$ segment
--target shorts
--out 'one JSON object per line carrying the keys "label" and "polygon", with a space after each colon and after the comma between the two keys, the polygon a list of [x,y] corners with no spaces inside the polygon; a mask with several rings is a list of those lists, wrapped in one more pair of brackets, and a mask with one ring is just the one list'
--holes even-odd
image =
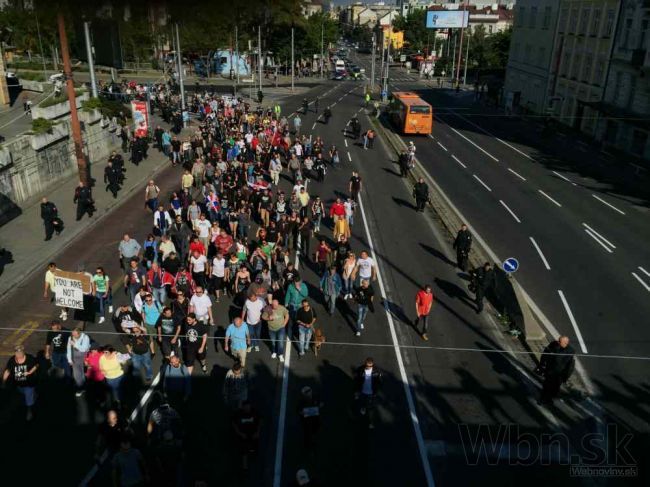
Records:
{"label": "shorts", "polygon": [[225,286],[224,277],[222,277],[212,276],[211,281],[212,290],[214,291],[218,290],[221,291],[223,290]]}
{"label": "shorts", "polygon": [[199,353],[199,346],[188,346],[183,349],[183,362],[185,366],[189,367],[193,366],[197,359],[200,361],[204,361],[206,357],[207,353],[207,348],[203,353]]}
{"label": "shorts", "polygon": [[155,324],[149,324],[145,323],[145,327],[148,335],[150,337],[156,337],[157,335],[157,329]]}

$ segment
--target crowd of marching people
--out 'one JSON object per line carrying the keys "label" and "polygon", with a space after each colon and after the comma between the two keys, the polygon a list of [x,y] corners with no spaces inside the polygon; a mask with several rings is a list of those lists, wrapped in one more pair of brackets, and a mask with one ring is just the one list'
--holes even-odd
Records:
{"label": "crowd of marching people", "polygon": [[[119,344],[100,346],[90,328],[66,329],[67,310],[51,323],[44,354],[58,374],[70,380],[76,395],[93,394],[109,412],[98,443],[112,452],[115,476],[146,475],[146,464],[139,457],[124,419],[124,381],[129,371],[149,386],[154,378],[154,355],[162,355],[160,415],[180,416],[192,392],[191,377],[196,366],[208,374],[208,351],[215,341],[214,325],[229,323],[219,341],[234,363],[224,379],[223,400],[232,410],[233,430],[241,448],[244,468],[259,436],[259,418],[248,397],[246,365],[248,353],[260,352],[263,340],[270,344],[271,359],[285,361],[286,337],[295,342],[300,358],[310,351],[313,339],[324,340],[315,303],[324,302],[325,313],[333,314],[340,299],[357,309],[355,335],[361,335],[368,311],[373,309],[376,264],[365,249],[355,254],[350,243],[357,198],[362,188],[361,176],[353,171],[345,192],[330,204],[310,192],[312,181],[324,181],[328,168],[342,165],[337,148],[318,137],[306,136],[282,114],[279,106],[255,109],[241,99],[197,93],[188,102],[199,122],[181,136],[177,127],[183,120],[172,108],[179,98],[163,85],[157,85],[147,95],[172,128],[155,127],[151,142],[178,171],[178,184],[172,192],[164,191],[151,179],[143,190],[143,204],[151,225],[143,242],[125,232],[116,248],[124,275],[110,277],[101,265],[88,274],[92,285],[92,315],[100,325],[110,320],[119,336]],[[31,418],[36,396],[32,376],[37,365],[21,346],[5,373],[19,385]],[[105,173],[106,187],[116,198],[127,167],[123,156],[113,151]],[[124,149],[133,165],[147,157],[149,140],[132,137]],[[368,380],[360,379],[359,394],[367,398],[375,395],[382,373],[370,363]],[[320,292],[315,297],[296,267],[298,260],[318,272]],[[81,184],[77,192],[79,218],[92,209],[90,190]],[[156,434],[157,444],[181,444],[180,426]],[[45,295],[55,292],[56,263],[51,263],[45,276]],[[214,305],[227,299],[229,316],[217,316]],[[125,297],[119,305],[112,300],[122,286]],[[306,391],[303,400],[315,407]]]}

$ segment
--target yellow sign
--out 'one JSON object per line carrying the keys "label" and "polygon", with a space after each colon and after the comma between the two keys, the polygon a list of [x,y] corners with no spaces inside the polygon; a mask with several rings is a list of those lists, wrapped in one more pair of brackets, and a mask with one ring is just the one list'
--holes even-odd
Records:
{"label": "yellow sign", "polygon": [[387,26],[384,30],[384,37],[383,35],[384,43],[384,48],[388,48],[389,38],[391,42],[391,49],[402,49],[404,44],[404,31],[391,32]]}

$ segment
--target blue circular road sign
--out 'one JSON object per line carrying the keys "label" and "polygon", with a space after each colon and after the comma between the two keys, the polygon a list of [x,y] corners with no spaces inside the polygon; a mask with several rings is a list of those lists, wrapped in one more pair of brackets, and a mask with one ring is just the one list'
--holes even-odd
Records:
{"label": "blue circular road sign", "polygon": [[509,273],[513,273],[517,271],[519,267],[519,263],[517,259],[510,257],[503,262],[502,267],[505,272]]}

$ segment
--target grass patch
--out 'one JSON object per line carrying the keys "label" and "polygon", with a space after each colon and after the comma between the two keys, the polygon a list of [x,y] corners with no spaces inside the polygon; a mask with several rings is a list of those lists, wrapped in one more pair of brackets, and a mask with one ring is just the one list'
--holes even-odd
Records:
{"label": "grass patch", "polygon": [[119,101],[106,99],[107,98],[91,98],[83,102],[82,103],[82,110],[89,112],[92,110],[98,110],[105,116],[109,118],[118,117],[121,111],[128,115],[130,110],[129,107]]}
{"label": "grass patch", "polygon": [[52,132],[52,128],[55,124],[51,121],[43,118],[37,118],[32,121],[32,132],[37,135],[39,135]]}
{"label": "grass patch", "polygon": [[[38,106],[44,108],[50,107],[57,104],[65,102],[68,100],[67,91],[65,90],[58,96],[49,98],[41,102]],[[76,97],[81,96],[85,91],[81,89],[76,89],[75,92]]]}
{"label": "grass patch", "polygon": [[19,79],[22,79],[31,81],[44,82],[45,80],[45,75],[41,72],[35,72],[31,71],[33,72],[17,72],[16,75]]}

